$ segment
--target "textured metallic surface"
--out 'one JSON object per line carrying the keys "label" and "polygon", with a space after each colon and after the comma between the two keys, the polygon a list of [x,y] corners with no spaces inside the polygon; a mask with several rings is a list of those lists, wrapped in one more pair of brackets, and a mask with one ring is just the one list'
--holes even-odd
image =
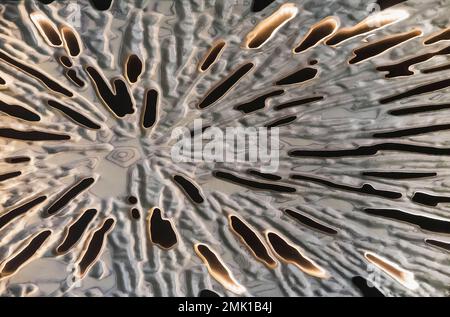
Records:
{"label": "textured metallic surface", "polygon": [[[371,7],[364,1],[339,0],[315,1],[289,1],[299,8],[298,14],[259,49],[245,49],[244,39],[254,26],[281,6],[282,1],[275,1],[260,12],[250,12],[251,1],[159,1],[114,1],[109,11],[94,10],[88,1],[59,1],[46,5],[33,1],[2,3],[0,7],[0,51],[45,73],[76,94],[72,99],[51,91],[41,83],[0,59],[0,76],[7,82],[0,92],[0,100],[21,105],[39,114],[40,122],[28,122],[0,113],[0,128],[33,129],[71,135],[70,141],[29,142],[0,138],[0,159],[17,156],[30,156],[31,162],[18,164],[0,163],[2,173],[20,170],[22,175],[0,183],[0,203],[4,212],[38,195],[48,195],[46,202],[0,229],[0,260],[3,264],[28,238],[45,229],[53,233],[40,250],[40,254],[13,275],[0,278],[0,295],[5,296],[113,296],[196,296],[203,288],[211,289],[222,295],[235,296],[211,276],[194,250],[194,244],[205,243],[216,251],[248,296],[360,296],[361,292],[352,282],[352,277],[361,276],[370,281],[386,296],[448,296],[450,281],[449,252],[425,243],[425,239],[449,241],[448,235],[427,231],[403,222],[372,216],[364,212],[365,208],[397,209],[434,218],[450,219],[447,203],[428,206],[411,201],[415,191],[450,197],[448,155],[432,155],[379,150],[375,155],[340,157],[293,157],[287,154],[292,150],[340,150],[387,142],[449,149],[449,130],[397,138],[375,139],[372,134],[447,123],[448,110],[393,117],[388,111],[408,106],[448,103],[449,89],[442,89],[385,104],[379,100],[421,85],[449,78],[449,70],[424,75],[419,70],[448,63],[448,56],[437,56],[410,69],[417,69],[413,76],[386,79],[375,67],[446,47],[448,40],[425,47],[423,39],[449,26],[450,1],[408,1],[393,7],[410,14],[407,19],[334,47],[321,44],[301,54],[293,54],[292,50],[314,24],[329,16],[339,17],[341,27],[353,26],[369,15]],[[259,126],[290,115],[298,116],[294,122],[280,128],[280,183],[297,188],[293,194],[251,189],[220,180],[212,175],[213,170],[225,170],[248,179],[262,180],[245,173],[253,164],[174,163],[170,156],[172,128],[184,126],[192,128],[194,118],[216,127]],[[229,212],[239,215],[262,235],[266,229],[278,232],[295,244],[330,275],[325,279],[312,277],[293,265],[280,261],[274,270],[256,260],[230,230],[227,217]],[[86,238],[67,254],[58,256],[52,251],[59,245],[67,227],[89,207],[100,211],[89,228],[91,233],[110,216],[116,220],[99,259],[82,279],[77,273],[77,262],[86,246]],[[130,54],[141,56],[145,70],[136,83],[128,85],[134,99],[136,111],[122,118],[115,117],[100,100],[84,67],[95,66],[107,80],[123,76],[125,62]],[[30,18],[32,12],[40,12],[59,27],[70,24],[82,41],[82,53],[72,60],[79,76],[87,85],[79,89],[63,75],[64,67],[57,62],[64,47],[52,47],[45,42]],[[306,83],[283,87],[285,94],[267,99],[265,109],[246,115],[232,108],[275,89],[274,82],[317,59],[318,76]],[[173,222],[180,239],[174,249],[164,250],[150,243],[146,218],[150,209],[158,205]],[[357,65],[348,65],[354,49],[389,35],[409,31],[418,27],[424,34]],[[217,103],[201,111],[197,105],[212,87],[245,62],[255,63],[254,69]],[[43,211],[64,189],[84,177],[95,177],[96,183],[54,216],[44,218]],[[358,188],[367,183],[377,189],[402,193],[401,199],[391,199],[290,179],[294,172]],[[372,252],[413,274],[418,286],[409,289],[368,261],[364,252]],[[91,130],[76,124],[45,103],[49,99],[58,100],[101,124],[101,130]],[[159,92],[159,118],[152,129],[142,129],[141,120],[145,91],[152,88]],[[327,235],[302,225],[282,212],[285,207],[300,211],[337,230],[338,235]],[[173,180],[175,174],[185,175],[197,183],[206,200],[197,205],[188,199]],[[407,180],[372,178],[360,174],[365,171],[383,171],[434,172],[437,176]],[[226,40],[226,46],[218,60],[206,73],[198,72],[198,65],[212,44],[219,39]],[[273,109],[276,105],[311,96],[324,96],[324,100],[279,111]],[[131,219],[127,199],[131,195],[138,197],[139,220]]]}

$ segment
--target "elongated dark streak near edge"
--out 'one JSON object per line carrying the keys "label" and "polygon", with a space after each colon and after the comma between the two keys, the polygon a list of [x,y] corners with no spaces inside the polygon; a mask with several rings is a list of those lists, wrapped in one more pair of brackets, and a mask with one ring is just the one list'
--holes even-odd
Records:
{"label": "elongated dark streak near edge", "polygon": [[79,263],[78,263],[80,275],[83,276],[98,258],[104,246],[107,235],[113,228],[115,221],[113,218],[107,218],[101,227],[95,231],[90,240],[88,246]]}
{"label": "elongated dark streak near edge", "polygon": [[43,73],[22,63],[15,59],[5,54],[4,52],[0,51],[0,59],[9,64],[19,69],[25,73],[41,81],[45,86],[51,90],[59,93],[64,95],[68,97],[72,97],[73,93],[56,82]]}
{"label": "elongated dark streak near edge", "polygon": [[290,101],[276,106],[274,108],[275,111],[283,110],[284,109],[298,106],[303,105],[310,103],[316,102],[324,99],[324,97],[322,96],[319,96],[315,97],[310,97],[302,99]]}
{"label": "elongated dark streak near edge", "polygon": [[34,207],[38,205],[47,199],[47,197],[45,196],[40,196],[36,198],[35,198],[30,201],[19,206],[3,214],[0,218],[0,229],[2,228],[16,218],[32,209]]}
{"label": "elongated dark streak near edge", "polygon": [[432,92],[443,89],[449,87],[450,87],[450,79],[447,79],[436,82],[435,82],[428,84],[422,85],[399,94],[390,97],[384,98],[379,101],[381,104],[385,104],[389,103],[414,96],[427,93]]}
{"label": "elongated dark streak near edge", "polygon": [[40,233],[32,239],[24,249],[23,249],[5,264],[0,274],[0,277],[8,276],[13,274],[23,266],[28,260],[32,258],[48,238],[51,234],[51,230],[47,230]]}
{"label": "elongated dark streak near edge", "polygon": [[281,118],[266,124],[265,127],[269,129],[289,124],[297,119],[297,116],[288,116],[290,117]]}
{"label": "elongated dark streak near edge", "polygon": [[275,84],[278,85],[288,85],[302,83],[312,79],[317,75],[318,71],[317,69],[309,67],[306,67],[295,72],[278,80]]}
{"label": "elongated dark streak near edge", "polygon": [[11,172],[3,174],[0,174],[0,182],[1,182],[20,176],[22,173],[19,171],[14,171],[16,172]]}
{"label": "elongated dark streak near edge", "polygon": [[79,182],[74,186],[70,188],[51,205],[47,210],[48,215],[52,215],[56,213],[66,206],[67,204],[82,192],[88,188],[95,182],[95,178],[85,178]]}
{"label": "elongated dark streak near edge", "polygon": [[392,209],[375,209],[369,208],[364,210],[364,212],[371,215],[400,221],[408,223],[419,227],[424,230],[439,233],[443,233],[447,234],[450,233],[450,221],[436,219],[420,215],[416,215],[406,212],[400,210]]}
{"label": "elongated dark streak near edge", "polygon": [[440,203],[450,203],[450,197],[433,195],[421,192],[416,192],[412,198],[412,201],[421,204],[434,207],[438,205]]}
{"label": "elongated dark streak near edge", "polygon": [[238,177],[230,173],[220,171],[216,171],[212,174],[216,177],[220,179],[241,185],[256,189],[273,191],[283,193],[290,193],[297,192],[295,188],[271,183],[259,182]]}
{"label": "elongated dark streak near edge", "polygon": [[203,198],[199,188],[186,178],[184,176],[178,175],[174,175],[174,180],[191,199],[193,201],[196,203],[202,203],[204,202],[204,198]]}
{"label": "elongated dark streak near edge", "polygon": [[26,131],[21,131],[10,128],[0,128],[0,137],[26,141],[56,141],[69,140],[70,136],[68,135],[58,134],[47,132],[36,131],[32,130]]}
{"label": "elongated dark streak near edge", "polygon": [[276,96],[278,96],[284,93],[284,90],[275,90],[270,92],[263,95],[257,97],[247,102],[234,107],[234,109],[242,112],[246,114],[262,109],[266,106],[266,99]]}
{"label": "elongated dark streak near edge", "polygon": [[11,104],[9,104],[0,100],[0,112],[2,112],[14,117],[24,120],[32,122],[35,122],[40,121],[40,116],[34,112],[27,109],[19,105]]}
{"label": "elongated dark streak near edge", "polygon": [[61,244],[56,248],[56,253],[61,254],[66,253],[78,243],[83,235],[86,231],[89,225],[94,218],[97,213],[97,209],[88,209],[72,224],[68,228],[66,236]]}
{"label": "elongated dark streak near edge", "polygon": [[446,242],[433,239],[425,239],[425,242],[430,245],[436,247],[450,251],[450,242]]}
{"label": "elongated dark streak near edge", "polygon": [[364,156],[374,155],[380,151],[390,151],[414,153],[440,156],[441,155],[450,156],[450,148],[440,148],[398,143],[383,143],[369,146],[362,146],[354,149],[342,150],[293,150],[289,152],[289,156],[300,157],[341,157]]}
{"label": "elongated dark streak near edge", "polygon": [[202,109],[206,108],[214,103],[226,94],[233,86],[253,68],[254,64],[252,63],[247,63],[240,67],[236,70],[230,75],[221,83],[217,86],[208,92],[207,96],[201,101],[198,107]]}
{"label": "elongated dark streak near edge", "polygon": [[267,180],[274,181],[278,181],[282,179],[282,177],[274,174],[272,174],[260,172],[256,170],[248,170],[247,173],[254,176]]}
{"label": "elongated dark streak near edge", "polygon": [[88,128],[93,129],[101,129],[100,125],[99,125],[83,115],[78,111],[76,111],[67,106],[64,105],[57,101],[53,100],[48,100],[47,102],[49,106],[50,106],[60,111],[72,120],[81,125]]}
{"label": "elongated dark streak near edge", "polygon": [[374,171],[372,172],[362,172],[362,175],[365,176],[378,178],[391,179],[395,179],[399,180],[406,179],[413,179],[420,178],[433,177],[437,175],[437,173],[433,172],[422,172],[424,173],[418,172],[378,172]]}
{"label": "elongated dark streak near edge", "polygon": [[146,93],[145,100],[143,117],[142,122],[144,128],[151,128],[155,123],[157,118],[158,108],[158,91],[154,89],[149,89]]}
{"label": "elongated dark streak near edge", "polygon": [[378,133],[373,134],[374,139],[375,138],[397,138],[401,137],[418,135],[422,134],[435,132],[439,131],[448,130],[450,129],[450,124],[439,124],[441,125],[436,125],[421,127],[407,129],[388,132]]}
{"label": "elongated dark streak near edge", "polygon": [[377,196],[389,199],[397,199],[402,197],[401,193],[376,189],[369,184],[365,184],[361,187],[355,187],[334,183],[327,180],[298,174],[291,174],[291,178],[295,180],[305,181],[309,182],[313,182],[333,188],[362,194],[366,194],[370,195]]}
{"label": "elongated dark streak near edge", "polygon": [[448,104],[441,104],[421,105],[415,106],[402,108],[391,110],[388,113],[391,115],[396,116],[400,116],[411,115],[421,113],[436,111],[450,109],[450,103]]}
{"label": "elongated dark streak near edge", "polygon": [[285,209],[284,212],[285,213],[302,224],[327,234],[334,235],[335,235],[339,232],[334,229],[330,227],[326,226],[307,216],[295,211],[289,209]]}

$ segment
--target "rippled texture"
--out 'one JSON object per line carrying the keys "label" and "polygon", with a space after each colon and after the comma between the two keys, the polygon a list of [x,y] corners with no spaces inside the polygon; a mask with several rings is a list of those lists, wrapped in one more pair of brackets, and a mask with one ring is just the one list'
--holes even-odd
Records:
{"label": "rippled texture", "polygon": [[[281,1],[162,1],[30,1],[3,1],[0,7],[0,292],[1,296],[204,296],[209,294],[225,296],[448,296],[450,283],[449,248],[450,152],[448,115],[449,107],[448,35],[450,1],[377,1],[379,6],[368,6],[366,1],[329,0]],[[174,163],[170,156],[172,128],[181,127],[192,129],[195,118],[202,118],[206,132],[209,127],[280,127],[280,169],[267,174],[255,163]],[[373,8],[382,10],[382,19],[367,18]],[[281,16],[272,16],[285,4],[290,11]],[[320,21],[333,21],[331,27],[322,31]],[[169,229],[170,237],[162,236]]]}

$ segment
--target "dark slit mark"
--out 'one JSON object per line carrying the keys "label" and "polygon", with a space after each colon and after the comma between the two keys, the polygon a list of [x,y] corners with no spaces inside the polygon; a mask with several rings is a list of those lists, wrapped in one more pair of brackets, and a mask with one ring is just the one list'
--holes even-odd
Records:
{"label": "dark slit mark", "polygon": [[62,30],[62,35],[68,51],[71,56],[75,57],[79,55],[81,51],[79,43],[77,38],[75,34],[72,29],[67,27],[63,27]]}
{"label": "dark slit mark", "polygon": [[390,97],[384,98],[379,101],[381,104],[385,104],[389,103],[414,96],[427,93],[432,92],[446,88],[450,86],[450,79],[447,79],[436,82],[435,82],[428,84],[422,85],[412,89],[406,91],[406,92],[395,95]]}
{"label": "dark slit mark", "polygon": [[30,201],[3,214],[0,218],[0,229],[1,229],[13,220],[21,215],[22,215],[34,207],[40,204],[48,198],[45,196],[40,196]]}
{"label": "dark slit mark", "polygon": [[266,235],[268,241],[277,255],[287,263],[292,263],[301,268],[304,272],[313,276],[320,277],[322,278],[326,276],[326,273],[312,261],[300,253],[298,249],[292,246],[280,236],[278,234],[268,231]]}
{"label": "dark slit mark", "polygon": [[53,100],[48,100],[47,102],[49,106],[58,110],[75,122],[85,127],[92,129],[99,129],[102,127],[83,115],[78,111],[76,111],[64,105],[57,101]]}
{"label": "dark slit mark", "polygon": [[112,2],[112,0],[90,0],[92,4],[97,10],[101,11],[105,11],[110,9]]}
{"label": "dark slit mark", "polygon": [[425,242],[430,245],[433,246],[443,249],[447,251],[450,251],[450,242],[446,242],[432,239],[425,239]]}
{"label": "dark slit mark", "polygon": [[288,85],[302,83],[306,81],[310,80],[314,78],[318,72],[318,70],[314,68],[308,67],[306,67],[278,80],[275,84],[278,85]]}
{"label": "dark slit mark", "polygon": [[253,12],[259,12],[263,10],[268,6],[276,0],[254,0],[252,1],[251,10]]}
{"label": "dark slit mark", "polygon": [[355,187],[334,183],[323,179],[296,174],[292,174],[291,179],[309,182],[313,182],[333,188],[357,193],[371,195],[389,199],[397,199],[402,197],[402,194],[397,192],[381,190],[375,189],[372,185],[368,184],[363,184],[362,187]]}
{"label": "dark slit mark", "polygon": [[9,64],[17,68],[27,74],[37,79],[43,83],[47,88],[53,91],[64,95],[68,97],[72,97],[73,93],[62,86],[47,76],[43,73],[26,65],[11,57],[0,51],[0,59]]}
{"label": "dark slit mark", "polygon": [[441,41],[445,41],[450,40],[450,28],[448,28],[438,33],[437,35],[433,36],[425,41],[424,43],[425,45],[429,45],[437,43]]}
{"label": "dark slit mark", "polygon": [[301,42],[294,50],[295,53],[300,53],[305,51],[313,47],[321,42],[335,31],[338,26],[338,22],[333,18],[326,18],[317,24],[311,27],[304,39]]}
{"label": "dark slit mark", "polygon": [[324,225],[313,219],[312,218],[298,212],[289,209],[285,209],[284,212],[285,213],[302,224],[307,226],[311,228],[327,234],[334,235],[335,235],[339,232],[338,231],[330,227]]}
{"label": "dark slit mark", "polygon": [[150,238],[152,242],[157,245],[161,248],[167,250],[172,248],[176,245],[178,241],[176,233],[173,225],[169,219],[163,218],[162,211],[158,208],[153,208],[150,215],[149,222],[149,228]]}
{"label": "dark slit mark", "polygon": [[72,67],[73,65],[72,61],[71,60],[68,56],[63,55],[59,57],[59,59],[62,65],[68,68]]}
{"label": "dark slit mark", "polygon": [[50,4],[55,1],[53,0],[39,0],[41,3],[46,4]]}
{"label": "dark slit mark", "polygon": [[19,105],[11,104],[9,104],[0,100],[0,112],[2,112],[13,117],[21,119],[27,121],[32,122],[36,122],[41,120],[40,116],[34,112],[27,109]]}
{"label": "dark slit mark", "polygon": [[408,0],[377,0],[376,2],[380,7],[381,10],[384,10],[393,6],[399,4],[403,2],[405,2]]}
{"label": "dark slit mark", "polygon": [[135,196],[129,196],[128,199],[128,203],[129,203],[133,205],[137,204],[138,200]]}
{"label": "dark slit mark", "polygon": [[131,217],[136,220],[140,219],[141,215],[140,217],[140,211],[136,208],[132,208],[131,211]]}
{"label": "dark slit mark", "polygon": [[0,137],[26,141],[56,141],[69,140],[71,136],[65,135],[57,134],[46,132],[36,131],[30,130],[32,131],[21,131],[9,128],[0,128]]}
{"label": "dark slit mark", "polygon": [[422,73],[424,74],[428,74],[442,71],[449,70],[450,70],[450,64],[446,64],[444,65],[443,65],[431,68],[421,70]]}
{"label": "dark slit mark", "polygon": [[70,80],[77,86],[81,88],[85,86],[85,82],[79,77],[76,71],[77,70],[72,69],[68,69],[65,74],[69,79]]}
{"label": "dark slit mark", "polygon": [[126,64],[126,75],[130,83],[136,83],[139,78],[141,74],[143,69],[143,65],[141,60],[137,55],[133,54],[128,57]]}
{"label": "dark slit mark", "polygon": [[45,37],[49,40],[52,45],[56,46],[60,46],[62,45],[62,41],[57,29],[55,29],[53,25],[46,19],[48,18],[39,17],[37,18],[36,18],[35,22],[39,24],[40,27],[45,35]]}
{"label": "dark slit mark", "polygon": [[289,117],[278,119],[269,123],[264,126],[269,129],[280,126],[286,125],[296,120],[297,118],[297,116],[289,116]]}
{"label": "dark slit mark", "polygon": [[247,63],[232,72],[232,74],[227,77],[224,81],[214,88],[208,92],[207,96],[201,101],[198,107],[201,109],[203,109],[213,104],[226,94],[235,84],[253,68],[254,64],[252,63]]}
{"label": "dark slit mark", "polygon": [[395,179],[399,180],[408,179],[413,179],[431,177],[437,176],[437,173],[431,172],[430,173],[424,172],[423,173],[419,172],[362,172],[363,177],[364,176],[380,178],[389,179]]}
{"label": "dark slit mark", "polygon": [[292,101],[282,104],[278,105],[274,107],[274,110],[278,111],[281,110],[288,108],[294,107],[302,105],[319,101],[324,99],[324,97],[323,96],[319,96],[317,97],[312,97],[296,100]]}
{"label": "dark slit mark", "polygon": [[31,159],[29,157],[23,156],[15,156],[17,157],[13,157],[5,158],[5,162],[9,164],[17,164],[29,162]]}
{"label": "dark slit mark", "polygon": [[2,78],[0,76],[0,85],[6,85],[6,81]]}
{"label": "dark slit mark", "polygon": [[58,254],[65,254],[70,250],[79,242],[86,231],[89,225],[94,218],[97,213],[97,209],[88,209],[72,224],[68,227],[66,235],[62,243],[55,249]]}
{"label": "dark slit mark", "polygon": [[113,88],[113,91],[109,88],[107,84],[99,73],[94,67],[88,66],[86,70],[90,76],[95,86],[97,91],[101,98],[111,111],[116,115],[121,118],[128,114],[134,113],[134,108],[133,101],[127,86],[123,80],[119,79],[115,79],[112,84]]}
{"label": "dark slit mark", "polygon": [[203,58],[199,67],[199,69],[203,72],[207,71],[217,60],[221,54],[226,44],[224,40],[219,40],[213,47],[209,49],[205,57]]}
{"label": "dark slit mark", "polygon": [[353,51],[354,57],[349,60],[349,64],[355,64],[379,55],[388,50],[398,45],[416,37],[421,35],[423,33],[417,29],[412,31],[395,35],[379,40],[359,48]]}
{"label": "dark slit mark", "polygon": [[419,215],[416,215],[399,210],[391,209],[375,209],[369,208],[364,210],[364,212],[374,216],[382,217],[387,219],[396,220],[417,226],[421,229],[437,233],[442,233],[446,234],[450,233],[450,221],[441,220]]}
{"label": "dark slit mark", "polygon": [[220,297],[220,295],[213,291],[208,289],[204,289],[199,292],[198,297],[210,298],[219,297]]}
{"label": "dark slit mark", "polygon": [[51,234],[51,230],[45,230],[36,236],[29,242],[25,248],[24,248],[4,265],[0,274],[0,277],[8,276],[13,274],[21,268],[28,260],[32,258],[41,247]]}
{"label": "dark slit mark", "polygon": [[256,170],[248,170],[247,173],[254,176],[264,179],[274,181],[278,181],[282,179],[283,178],[277,175],[267,173],[263,173]]}
{"label": "dark slit mark", "polygon": [[154,89],[149,89],[146,93],[144,103],[143,124],[144,128],[151,128],[155,124],[157,116],[158,110],[158,91]]}
{"label": "dark slit mark", "polygon": [[450,201],[450,197],[432,195],[421,192],[416,192],[412,198],[412,201],[421,204],[434,207],[438,205],[440,203],[449,203]]}
{"label": "dark slit mark", "polygon": [[20,176],[22,173],[19,171],[14,171],[16,172],[11,172],[3,174],[0,174],[0,182],[2,182],[10,179],[13,178]]}
{"label": "dark slit mark", "polygon": [[254,231],[252,228],[251,228],[240,219],[237,216],[231,215],[229,217],[229,224],[232,230],[239,238],[250,250],[255,257],[260,261],[270,268],[276,268],[277,263],[270,255],[268,250],[262,241]]}
{"label": "dark slit mark", "polygon": [[47,208],[47,215],[53,215],[59,211],[72,201],[76,197],[91,186],[95,182],[95,178],[85,178],[77,183],[76,185],[72,186],[63,193],[51,206]]}
{"label": "dark slit mark", "polygon": [[84,276],[90,268],[95,262],[101,254],[107,235],[112,229],[114,225],[115,221],[113,218],[107,218],[101,227],[94,232],[82,257],[78,264],[80,276]]}
{"label": "dark slit mark", "polygon": [[220,171],[216,171],[212,173],[216,177],[223,180],[238,184],[239,185],[245,186],[256,189],[273,191],[283,193],[291,193],[296,192],[296,188],[276,184],[266,183],[259,182],[238,177],[230,173]]}
{"label": "dark slit mark", "polygon": [[396,109],[387,112],[391,115],[396,116],[400,116],[413,114],[422,113],[441,110],[450,109],[450,104],[437,104],[435,105],[423,105],[419,106]]}
{"label": "dark slit mark", "polygon": [[424,54],[413,57],[397,63],[388,65],[380,66],[376,68],[378,71],[385,72],[389,72],[385,76],[385,78],[393,78],[403,76],[409,76],[414,74],[414,71],[411,71],[410,68],[411,66],[427,61],[436,56],[442,55],[446,55],[450,54],[450,46],[446,47],[437,51]]}
{"label": "dark slit mark", "polygon": [[284,93],[284,90],[275,90],[273,91],[255,98],[248,102],[239,105],[234,107],[234,109],[242,112],[246,114],[265,108],[266,104],[266,99],[276,96],[278,96]]}
{"label": "dark slit mark", "polygon": [[440,148],[407,144],[397,143],[382,143],[369,146],[362,146],[354,149],[344,150],[328,150],[324,151],[294,150],[289,152],[289,156],[300,157],[340,157],[363,156],[368,156],[377,154],[380,151],[392,151],[414,153],[432,155],[450,155],[450,148]]}
{"label": "dark slit mark", "polygon": [[383,293],[382,293],[374,286],[369,286],[369,281],[368,281],[364,278],[360,276],[354,276],[352,279],[352,283],[357,287],[364,297],[385,297]]}
{"label": "dark slit mark", "polygon": [[374,139],[375,138],[398,138],[406,136],[411,136],[435,132],[439,131],[448,130],[450,129],[450,124],[440,124],[442,125],[437,125],[422,127],[413,128],[381,133],[377,133],[373,134]]}
{"label": "dark slit mark", "polygon": [[204,198],[203,198],[199,189],[199,188],[186,178],[184,176],[178,175],[174,175],[174,180],[188,196],[190,199],[196,203],[202,203],[204,202]]}

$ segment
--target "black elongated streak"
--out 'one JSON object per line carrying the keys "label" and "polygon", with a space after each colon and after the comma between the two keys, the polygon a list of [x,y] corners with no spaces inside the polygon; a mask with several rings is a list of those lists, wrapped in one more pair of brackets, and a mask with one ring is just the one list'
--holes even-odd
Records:
{"label": "black elongated streak", "polygon": [[143,65],[141,60],[137,55],[133,54],[128,57],[128,58],[125,65],[125,72],[126,76],[130,83],[136,83],[142,73],[143,69]]}
{"label": "black elongated streak", "polygon": [[390,151],[414,153],[440,156],[441,155],[446,156],[450,155],[450,148],[440,148],[398,143],[383,143],[367,146],[362,146],[354,149],[342,150],[327,150],[323,151],[317,150],[293,150],[289,152],[289,156],[300,157],[341,157],[364,156],[374,155],[380,151]]}
{"label": "black elongated streak", "polygon": [[226,42],[222,40],[219,40],[210,48],[203,58],[199,64],[198,68],[200,72],[204,72],[208,70],[219,58],[225,48]]}
{"label": "black elongated streak", "polygon": [[426,74],[428,74],[442,71],[449,70],[450,70],[450,64],[445,64],[443,65],[442,65],[434,67],[421,70],[421,73]]}
{"label": "black elongated streak", "polygon": [[334,183],[330,181],[318,178],[297,174],[292,174],[290,177],[295,180],[310,182],[314,182],[323,185],[333,188],[357,193],[371,195],[385,198],[390,199],[397,199],[402,197],[401,193],[376,189],[369,184],[365,184],[361,187],[354,187],[346,185]]}
{"label": "black elongated streak", "polygon": [[13,171],[15,172],[3,173],[5,174],[0,174],[0,182],[1,182],[20,176],[22,173],[19,171]]}
{"label": "black elongated streak", "polygon": [[72,200],[77,196],[87,189],[95,182],[95,178],[85,178],[77,183],[77,184],[71,187],[62,194],[51,206],[47,208],[47,215],[53,215],[58,212],[68,204]]}
{"label": "black elongated streak", "polygon": [[22,249],[17,253],[10,259],[5,262],[0,273],[0,278],[11,275],[15,273],[35,256],[37,252],[42,246],[51,234],[51,230],[46,230],[41,232],[37,235]]}
{"label": "black elongated streak", "polygon": [[28,141],[55,141],[70,140],[70,135],[57,134],[48,132],[37,131],[33,130],[25,131],[16,130],[11,128],[0,128],[0,137],[19,140]]}
{"label": "black elongated streak", "polygon": [[434,207],[438,205],[440,203],[450,203],[450,197],[433,195],[421,192],[416,192],[412,198],[412,201],[421,204]]}
{"label": "black elongated streak", "polygon": [[443,249],[447,251],[450,251],[450,242],[446,242],[438,240],[432,239],[425,239],[425,242],[430,245],[436,247]]}
{"label": "black elongated streak", "polygon": [[80,44],[77,35],[76,35],[74,30],[66,26],[65,26],[61,29],[61,33],[64,41],[65,47],[70,56],[74,57],[78,56],[81,52]]}
{"label": "black elongated streak", "polygon": [[333,235],[337,235],[338,231],[321,223],[320,223],[312,218],[298,212],[289,209],[285,209],[284,212],[285,213],[289,216],[302,224],[307,226],[311,228],[327,234]]}
{"label": "black elongated streak", "polygon": [[40,116],[34,112],[27,109],[19,105],[9,104],[0,100],[0,112],[2,112],[13,117],[15,117],[26,121],[35,122],[40,121]]}
{"label": "black elongated streak", "polygon": [[77,72],[73,69],[68,69],[65,74],[69,79],[70,80],[76,85],[81,88],[85,86],[85,82],[79,77],[78,76]]}
{"label": "black elongated streak", "polygon": [[280,126],[286,125],[296,120],[297,118],[297,116],[293,115],[295,116],[291,116],[275,120],[265,125],[265,127],[269,129]]}
{"label": "black elongated streak", "polygon": [[246,63],[235,70],[223,81],[214,88],[210,90],[204,99],[200,102],[198,108],[202,109],[206,108],[210,106],[220,99],[227,93],[254,67],[254,63]]}
{"label": "black elongated streak", "polygon": [[397,116],[414,115],[413,114],[423,113],[442,110],[450,109],[450,103],[448,104],[442,104],[426,105],[422,105],[402,108],[391,110],[388,112],[390,115]]}
{"label": "black elongated streak", "polygon": [[277,81],[276,81],[275,85],[289,85],[302,83],[308,81],[312,79],[317,75],[318,71],[317,69],[309,67],[306,67],[301,69],[282,78]]}
{"label": "black elongated streak", "polygon": [[0,59],[12,66],[33,77],[37,79],[43,83],[47,88],[53,91],[64,95],[68,97],[72,97],[73,93],[53,80],[47,75],[42,72],[35,69],[22,63],[6,54],[0,50]]}
{"label": "black elongated streak", "polygon": [[402,180],[405,179],[411,179],[424,178],[437,176],[437,173],[433,172],[381,172],[374,171],[370,172],[362,172],[362,175],[365,176],[377,178],[392,179]]}
{"label": "black elongated streak", "polygon": [[87,247],[81,257],[78,263],[79,274],[82,278],[96,262],[100,256],[104,248],[106,239],[108,234],[113,228],[115,224],[115,220],[112,218],[107,218],[104,222],[101,227],[96,230],[92,235],[88,243]]}
{"label": "black elongated streak", "polygon": [[402,33],[384,38],[380,40],[376,41],[354,50],[353,52],[354,56],[349,60],[349,64],[356,64],[379,55],[403,43],[421,35],[423,33],[419,30],[415,30],[403,33]]}
{"label": "black elongated streak", "polygon": [[88,209],[72,224],[70,225],[62,242],[56,249],[57,254],[64,254],[71,250],[81,239],[85,233],[89,225],[94,218],[97,213],[97,209]]}
{"label": "black elongated streak", "polygon": [[263,95],[257,97],[247,102],[234,107],[234,109],[240,111],[245,114],[246,114],[265,108],[266,104],[266,99],[276,96],[278,96],[284,93],[284,90],[275,90],[270,92]]}
{"label": "black elongated streak", "polygon": [[146,93],[144,101],[144,109],[142,121],[143,127],[147,129],[153,127],[156,122],[157,118],[158,110],[158,91],[154,89],[149,89]]}
{"label": "black elongated streak", "polygon": [[266,190],[283,193],[291,193],[296,192],[296,188],[281,185],[263,182],[259,182],[247,179],[242,178],[234,175],[230,173],[220,171],[216,171],[212,174],[218,178],[227,181],[240,185],[249,187],[255,189],[262,190]]}
{"label": "black elongated streak", "polygon": [[31,159],[29,157],[23,156],[14,156],[16,157],[11,157],[5,158],[5,160],[4,161],[9,164],[18,164],[23,163],[30,162]]}
{"label": "black elongated streak", "polygon": [[160,208],[154,207],[150,211],[148,218],[148,228],[151,242],[162,248],[160,249],[169,250],[176,246],[178,239],[174,224],[171,220],[163,217],[163,213]]}
{"label": "black elongated streak", "polygon": [[450,40],[450,28],[448,28],[441,31],[437,34],[432,36],[424,41],[424,44],[427,45],[435,44],[442,41],[446,41]]}
{"label": "black elongated streak", "polygon": [[121,118],[128,114],[131,114],[135,112],[133,100],[127,85],[126,82],[121,79],[116,79],[112,81],[113,90],[112,91],[98,71],[94,67],[88,66],[86,69],[92,81],[96,88],[97,92],[104,103],[117,117]]}
{"label": "black elongated streak", "polygon": [[66,106],[59,102],[54,100],[48,100],[47,102],[49,106],[58,110],[75,122],[81,125],[90,129],[99,129],[102,127],[90,119],[85,116],[78,111],[76,111],[67,106]]}
{"label": "black elongated streak", "polygon": [[317,102],[324,99],[324,97],[322,96],[319,96],[315,97],[310,97],[302,99],[292,101],[281,104],[274,107],[275,112],[276,111],[279,111],[285,109],[303,105],[310,103]]}
{"label": "black elongated streak", "polygon": [[194,202],[199,204],[204,202],[204,199],[200,191],[199,187],[185,177],[181,175],[175,175],[173,179],[180,187],[187,196]]}
{"label": "black elongated streak", "polygon": [[450,87],[450,79],[446,79],[444,80],[443,80],[427,84],[416,87],[399,94],[379,100],[380,104],[385,104],[400,100],[411,97],[432,92],[440,90],[445,88]]}
{"label": "black elongated streak", "polygon": [[256,259],[264,264],[268,267],[274,269],[277,265],[277,263],[270,254],[268,249],[260,237],[256,234],[255,230],[242,220],[238,217],[234,215],[229,215],[228,218],[230,227],[232,231],[251,252]]}
{"label": "black elongated streak", "polygon": [[24,214],[36,206],[40,204],[46,200],[48,198],[45,196],[39,196],[19,206],[14,208],[8,212],[4,213],[0,216],[0,229],[1,229],[15,219],[20,216]]}
{"label": "black elongated streak", "polygon": [[267,180],[274,181],[278,181],[282,179],[283,178],[279,176],[274,174],[266,173],[261,172],[256,170],[248,170],[247,173],[253,176],[254,176]]}
{"label": "black elongated streak", "polygon": [[364,212],[371,215],[385,218],[393,220],[397,220],[403,222],[416,226],[424,230],[437,233],[450,234],[450,221],[427,217],[425,216],[412,214],[404,211],[393,209],[380,209],[368,208],[363,210]]}
{"label": "black elongated streak", "polygon": [[439,124],[441,125],[436,125],[420,127],[394,131],[373,134],[374,139],[375,138],[398,138],[408,136],[420,135],[421,134],[430,133],[439,131],[448,130],[450,129],[450,124]]}
{"label": "black elongated streak", "polygon": [[294,53],[299,53],[304,52],[313,47],[314,47],[322,42],[330,36],[336,31],[339,26],[339,20],[333,17],[327,17],[316,24],[312,26],[306,35],[302,40],[299,45],[294,48]]}
{"label": "black elongated streak", "polygon": [[352,279],[352,283],[359,289],[363,296],[364,297],[385,297],[383,293],[377,289],[374,285],[369,285],[370,282],[368,281],[364,278],[360,276],[354,276]]}

